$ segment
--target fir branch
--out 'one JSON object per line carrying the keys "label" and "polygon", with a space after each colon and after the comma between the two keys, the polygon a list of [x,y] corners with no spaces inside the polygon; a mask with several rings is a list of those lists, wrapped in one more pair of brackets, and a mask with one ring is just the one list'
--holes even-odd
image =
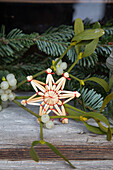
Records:
{"label": "fir branch", "polygon": [[86,108],[90,108],[90,110],[94,110],[99,111],[102,105],[103,101],[103,96],[102,98],[101,94],[95,93],[97,92],[93,90],[95,89],[89,90],[88,88],[84,89],[86,88],[82,88],[81,93],[82,97],[84,101],[85,106]]}

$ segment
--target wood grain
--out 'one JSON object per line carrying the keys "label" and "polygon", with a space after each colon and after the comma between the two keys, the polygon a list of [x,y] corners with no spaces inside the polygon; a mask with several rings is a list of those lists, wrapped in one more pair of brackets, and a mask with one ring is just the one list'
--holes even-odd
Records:
{"label": "wood grain", "polygon": [[[99,145],[94,146],[82,145],[72,146],[68,145],[64,146],[61,145],[56,147],[61,151],[61,153],[69,159],[72,160],[113,160],[113,146],[107,147],[109,146],[97,146]],[[0,159],[17,160],[26,160],[31,159],[29,155],[29,148],[10,148],[6,149],[0,149]],[[40,160],[48,160],[61,159],[60,157],[55,154],[46,146],[37,146],[35,148],[39,156]]]}
{"label": "wood grain", "polygon": [[[30,160],[20,161],[10,161],[2,160],[4,161],[0,161],[0,169],[3,170],[65,170],[63,169],[68,170],[72,170],[72,168],[67,164],[63,161],[60,160],[56,161],[39,161],[38,163],[34,161]],[[95,161],[85,161],[81,160],[77,161],[71,160],[71,163],[75,166],[77,170],[93,170],[91,169],[100,170],[112,170],[113,165],[113,161],[111,160],[107,160],[101,161],[103,160]]]}

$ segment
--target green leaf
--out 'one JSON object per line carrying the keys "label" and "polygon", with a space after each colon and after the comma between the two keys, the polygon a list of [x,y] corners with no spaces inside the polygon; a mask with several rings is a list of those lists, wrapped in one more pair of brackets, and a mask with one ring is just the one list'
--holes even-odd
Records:
{"label": "green leaf", "polygon": [[93,29],[101,28],[101,26],[99,22],[97,22],[93,25]]}
{"label": "green leaf", "polygon": [[92,78],[85,79],[84,82],[89,81],[93,81],[97,83],[103,87],[106,92],[110,91],[109,90],[109,86],[107,82],[103,79],[95,77],[90,77]]}
{"label": "green leaf", "polygon": [[109,83],[109,91],[113,86],[113,74],[110,78]]}
{"label": "green leaf", "polygon": [[33,141],[32,144],[32,146],[31,146],[29,154],[34,161],[38,162],[39,160],[39,158],[34,148],[32,147],[40,143],[40,141]]}
{"label": "green leaf", "polygon": [[34,161],[39,162],[39,158],[34,148],[32,147],[31,146],[29,154]]}
{"label": "green leaf", "polygon": [[[69,111],[73,114],[72,117],[73,115],[77,116],[75,115],[79,116],[79,114],[80,114],[85,117],[90,118],[95,118],[93,119],[98,120],[103,122],[109,127],[110,127],[109,122],[105,116],[99,113],[95,112],[86,112],[81,110],[69,105],[70,104],[65,104],[64,107],[65,105],[65,109],[69,112],[68,108],[67,107],[71,108],[69,109],[74,109],[71,111]],[[73,110],[74,110],[76,111],[74,112]]]}
{"label": "green leaf", "polygon": [[82,56],[82,58],[85,57],[90,56],[94,51],[95,50],[99,40],[98,38],[96,39],[95,39],[88,44],[86,46],[84,52]]}
{"label": "green leaf", "polygon": [[108,129],[109,128],[107,128],[100,123],[100,121],[96,121],[98,124],[100,128],[103,132],[107,133]]}
{"label": "green leaf", "polygon": [[107,140],[110,141],[111,141],[112,137],[111,129],[109,127],[108,129],[107,136]]}
{"label": "green leaf", "polygon": [[86,30],[78,34],[73,37],[72,42],[75,41],[80,42],[78,41],[87,40],[96,39],[102,36],[103,34],[104,36],[104,30],[102,29],[88,29],[90,30]]}
{"label": "green leaf", "polygon": [[102,105],[100,112],[102,112],[102,111],[105,107],[110,101],[112,98],[113,100],[113,92],[111,93],[105,97],[105,98]]}
{"label": "green leaf", "polygon": [[81,47],[82,46],[76,45],[75,48],[77,55],[80,53]]}
{"label": "green leaf", "polygon": [[76,35],[84,31],[84,25],[81,19],[79,18],[78,17],[75,21],[74,25],[74,29],[75,35]]}
{"label": "green leaf", "polygon": [[103,122],[109,127],[110,127],[108,119],[103,115],[99,113],[95,112],[87,112],[82,116],[89,118],[94,118],[95,120],[99,119],[98,120]]}
{"label": "green leaf", "polygon": [[75,170],[76,169],[66,157],[63,156],[65,155],[62,155],[60,151],[53,145],[51,143],[45,142],[45,143],[54,153],[58,155],[71,165],[71,168],[72,166]]}
{"label": "green leaf", "polygon": [[32,146],[34,146],[40,143],[40,141],[33,141],[32,144]]}
{"label": "green leaf", "polygon": [[83,121],[84,124],[88,130],[96,134],[102,134],[102,135],[106,133],[104,132],[98,127],[97,127],[90,125],[87,123]]}
{"label": "green leaf", "polygon": [[82,46],[89,44],[89,43],[93,41],[91,40],[84,40],[79,42],[75,45]]}

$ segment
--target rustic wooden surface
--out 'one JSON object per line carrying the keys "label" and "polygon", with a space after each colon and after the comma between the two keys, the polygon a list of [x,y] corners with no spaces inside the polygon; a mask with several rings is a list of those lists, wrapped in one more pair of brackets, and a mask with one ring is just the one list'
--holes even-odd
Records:
{"label": "rustic wooden surface", "polygon": [[[27,162],[31,167],[33,166],[37,168],[41,166],[42,170],[48,163],[48,167],[54,162],[53,166],[61,166],[63,170],[65,166],[61,159],[56,155],[47,147],[38,145],[36,148],[37,151],[41,160],[46,160],[41,163],[37,164],[33,162],[33,165],[29,154],[29,150],[31,143],[35,140],[40,140],[40,136],[39,125],[35,117],[22,109],[13,103],[10,103],[9,107],[0,112],[0,170],[1,170],[1,167],[6,168],[11,166],[18,169],[17,167],[20,166],[20,169],[24,167],[24,163],[26,170]],[[55,121],[54,129],[49,130],[44,128],[44,139],[49,142],[55,145],[68,159],[73,160],[77,160],[73,163],[76,164],[76,162],[79,170],[79,162],[82,166],[86,166],[87,159],[89,163],[87,168],[89,169],[97,159],[97,164],[94,164],[97,168],[99,165],[99,161],[104,163],[105,167],[110,166],[108,167],[112,168],[111,163],[113,166],[113,140],[108,142],[105,135],[97,135],[92,133],[87,130],[82,122],[76,122],[72,120],[69,120],[69,124],[62,124],[58,121]],[[32,110],[38,114],[38,108],[35,106],[27,106]],[[55,162],[55,160],[59,160],[59,162]],[[91,123],[94,124],[93,120]],[[83,160],[81,161],[78,160]]]}
{"label": "rustic wooden surface", "polygon": [[[68,170],[72,170],[72,168],[63,161],[41,161],[37,163],[31,160],[27,161],[0,161],[0,170],[65,170],[63,169]],[[91,169],[100,170],[113,170],[113,161],[111,160],[108,161],[106,160],[102,161],[71,161],[76,168],[78,170],[93,170]]]}

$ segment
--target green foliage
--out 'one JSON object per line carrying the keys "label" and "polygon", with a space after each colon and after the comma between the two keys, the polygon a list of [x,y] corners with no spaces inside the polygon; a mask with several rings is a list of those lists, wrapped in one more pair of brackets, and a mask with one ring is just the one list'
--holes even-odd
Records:
{"label": "green foliage", "polygon": [[74,24],[74,29],[75,35],[76,35],[84,31],[84,25],[81,19],[79,18],[77,18]]}
{"label": "green foliage", "polygon": [[89,68],[95,66],[98,61],[98,57],[96,53],[91,54],[90,56],[83,58],[79,61],[80,66],[82,66],[86,68],[86,67]]}
{"label": "green foliage", "polygon": [[45,140],[39,140],[41,141],[36,141],[32,142],[32,147],[31,145],[30,152],[29,153],[32,159],[37,162],[39,161],[39,158],[34,148],[33,147],[38,144],[40,143],[41,145],[45,144],[46,145],[56,154],[62,158],[67,162],[68,162],[71,167],[75,169],[75,168],[67,158],[63,155],[61,153],[55,146],[48,142],[43,141]]}
{"label": "green foliage", "polygon": [[102,86],[107,93],[109,90],[109,86],[107,82],[103,79],[102,79],[95,77],[91,77],[89,78],[84,80],[84,82],[89,81],[93,81],[99,84],[100,86],[101,84],[101,88]]}
{"label": "green foliage", "polygon": [[32,147],[31,146],[30,151],[29,153],[31,157],[34,161],[39,162],[39,158],[34,148]]}
{"label": "green foliage", "polygon": [[103,98],[102,95],[97,93],[94,89],[90,90],[88,88],[84,89],[86,88],[82,88],[81,95],[84,101],[85,107],[91,109],[89,110],[94,110],[99,111],[101,108],[103,102]]}
{"label": "green foliage", "polygon": [[92,132],[97,134],[104,135],[106,133],[104,132],[98,127],[91,125],[84,121],[85,122],[83,122],[87,129]]}
{"label": "green foliage", "polygon": [[103,34],[104,36],[104,30],[102,29],[88,29],[90,30],[86,30],[74,36],[74,39],[73,37],[72,42],[76,41],[77,42],[83,41],[86,40],[91,40],[101,37]]}
{"label": "green foliage", "polygon": [[[52,28],[48,30],[48,31],[41,35],[39,39],[38,38],[36,42],[39,50],[42,51],[48,55],[53,56],[60,56],[67,48],[70,43],[71,42],[69,42],[73,35],[73,31],[71,26],[65,26],[63,25],[57,28]],[[67,55],[70,59],[70,55],[72,58],[71,60],[73,61],[75,56],[75,49],[73,48],[68,51]]]}
{"label": "green foliage", "polygon": [[102,111],[105,107],[113,98],[113,92],[112,92],[108,95],[107,95],[103,102],[100,112],[102,112]]}
{"label": "green foliage", "polygon": [[[106,117],[105,118],[102,114],[95,112],[86,112],[74,107],[69,105],[70,104],[65,104],[65,108],[67,113],[68,112],[70,117],[70,115],[73,116],[73,119],[76,120],[76,115],[80,116],[79,119],[79,120],[83,122],[86,127],[89,130],[94,133],[101,134],[105,134],[106,132],[107,136],[107,140],[110,141],[112,137],[112,132],[113,134],[112,128],[110,128],[110,126],[109,122]],[[89,122],[85,122],[89,119],[92,118],[94,119],[96,123],[100,123],[101,126],[101,123],[99,122],[102,122],[106,124],[107,125],[107,129],[106,127],[102,125],[103,128],[100,128],[100,125],[98,128],[94,126],[91,126],[87,123]],[[77,119],[78,121],[78,118]]]}
{"label": "green foliage", "polygon": [[19,51],[22,55],[25,51],[27,51],[28,48],[30,48],[30,46],[34,44],[33,39],[35,37],[38,35],[37,33],[28,35],[23,33],[22,32],[20,29],[14,29],[9,32],[7,36],[5,33],[5,28],[6,27],[2,26],[0,36],[0,57],[1,63],[10,63],[17,59],[18,57],[18,55]]}
{"label": "green foliage", "polygon": [[96,39],[94,39],[89,43],[87,44],[83,53],[82,57],[86,57],[91,55],[94,51],[95,50],[99,40],[97,37]]}
{"label": "green foliage", "polygon": [[99,54],[102,58],[102,56],[107,57],[111,54],[112,48],[110,46],[106,45],[103,46],[99,45],[98,45],[95,51],[97,54],[98,56]]}

